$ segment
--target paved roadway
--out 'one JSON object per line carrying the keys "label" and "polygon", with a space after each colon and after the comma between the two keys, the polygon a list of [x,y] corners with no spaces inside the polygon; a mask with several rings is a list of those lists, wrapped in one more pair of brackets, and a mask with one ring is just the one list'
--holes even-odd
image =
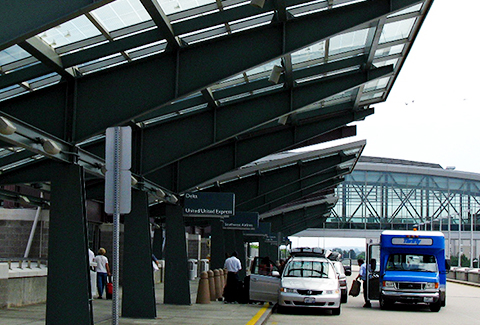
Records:
{"label": "paved roadway", "polygon": [[[347,303],[342,305],[342,311],[340,316],[332,316],[328,311],[312,311],[308,310],[296,311],[290,311],[281,314],[274,312],[265,324],[272,325],[308,325],[312,324],[339,325],[404,325],[408,324],[435,325],[450,325],[454,324],[459,325],[463,325],[480,324],[480,287],[476,287],[449,282],[447,284],[447,306],[442,308],[438,313],[432,312],[427,308],[418,306],[396,305],[390,310],[383,311],[379,307],[378,301],[373,301],[371,309],[363,308],[363,296],[353,297],[350,296]],[[350,282],[356,274],[353,274],[348,277]]]}

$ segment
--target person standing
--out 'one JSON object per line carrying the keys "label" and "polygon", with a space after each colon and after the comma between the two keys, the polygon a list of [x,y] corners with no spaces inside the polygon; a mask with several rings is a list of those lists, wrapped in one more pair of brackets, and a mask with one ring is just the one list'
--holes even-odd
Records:
{"label": "person standing", "polygon": [[225,260],[224,268],[228,270],[227,276],[227,280],[226,285],[224,291],[224,295],[225,303],[233,303],[238,301],[238,297],[240,288],[240,284],[239,280],[238,273],[242,268],[240,260],[237,258],[238,254],[235,250],[228,259]]}
{"label": "person standing", "polygon": [[89,265],[90,275],[91,297],[93,298],[95,294],[96,281],[96,277],[95,266],[96,266],[95,259],[95,254],[89,247],[88,251],[89,261],[88,260]]}
{"label": "person standing", "polygon": [[97,281],[98,299],[102,299],[104,288],[106,287],[107,281],[107,277],[112,275],[111,274],[109,266],[108,259],[105,255],[107,251],[103,248],[99,248],[98,254],[95,258],[95,262],[97,263],[96,268],[97,277]]}
{"label": "person standing", "polygon": [[360,278],[363,282],[363,292],[365,303],[363,307],[366,308],[371,308],[371,303],[369,299],[368,300],[367,280],[367,270],[366,266],[367,266],[363,259],[361,259],[361,258],[357,260],[358,264],[360,267],[359,273],[356,279],[357,280]]}

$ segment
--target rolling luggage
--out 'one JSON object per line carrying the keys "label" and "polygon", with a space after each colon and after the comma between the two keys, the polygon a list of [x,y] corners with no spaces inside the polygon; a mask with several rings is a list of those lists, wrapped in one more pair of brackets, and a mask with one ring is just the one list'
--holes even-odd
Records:
{"label": "rolling luggage", "polygon": [[106,299],[112,299],[113,291],[113,284],[110,277],[109,277],[107,281],[106,288]]}

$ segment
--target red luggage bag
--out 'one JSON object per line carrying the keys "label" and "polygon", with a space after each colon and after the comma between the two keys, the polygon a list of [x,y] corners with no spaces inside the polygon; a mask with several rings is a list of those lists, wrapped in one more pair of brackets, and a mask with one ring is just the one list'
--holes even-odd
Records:
{"label": "red luggage bag", "polygon": [[112,299],[113,291],[113,282],[112,284],[111,280],[110,278],[107,282],[106,287],[106,299]]}

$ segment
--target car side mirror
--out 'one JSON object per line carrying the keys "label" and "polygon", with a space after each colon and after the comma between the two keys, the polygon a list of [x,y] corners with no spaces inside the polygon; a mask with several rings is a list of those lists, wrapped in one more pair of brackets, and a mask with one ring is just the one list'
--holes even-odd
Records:
{"label": "car side mirror", "polygon": [[276,277],[280,277],[280,273],[279,272],[274,270],[273,272],[272,270],[272,276]]}

